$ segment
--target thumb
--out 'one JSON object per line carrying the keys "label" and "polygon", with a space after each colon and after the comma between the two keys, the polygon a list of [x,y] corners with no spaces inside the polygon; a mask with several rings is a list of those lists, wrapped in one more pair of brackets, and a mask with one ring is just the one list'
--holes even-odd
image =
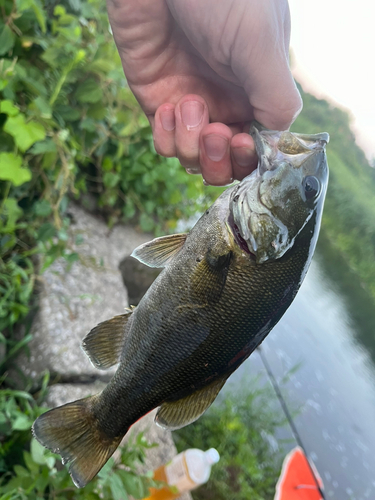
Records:
{"label": "thumb", "polygon": [[262,68],[258,68],[258,74],[251,79],[251,84],[244,86],[248,94],[250,103],[254,110],[254,116],[256,120],[268,128],[275,130],[287,130],[294,121],[302,109],[302,99],[287,64],[278,64],[275,60],[273,65]]}
{"label": "thumb", "polygon": [[[236,38],[236,42],[232,51],[233,70],[243,85],[253,109],[255,119],[268,128],[275,130],[284,130],[288,129],[302,109],[302,100],[290,70],[288,57],[290,30],[290,15],[287,2],[262,2],[263,9],[257,8],[257,15],[241,24],[241,28],[247,25],[247,36],[240,32]],[[248,26],[252,22],[250,34]],[[252,14],[248,10],[247,15]]]}

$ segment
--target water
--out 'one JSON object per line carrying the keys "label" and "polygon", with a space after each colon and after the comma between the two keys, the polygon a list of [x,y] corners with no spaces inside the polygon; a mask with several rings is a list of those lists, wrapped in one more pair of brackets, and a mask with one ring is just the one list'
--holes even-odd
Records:
{"label": "water", "polygon": [[[335,255],[331,255],[327,247],[321,246],[321,250],[315,259],[296,299],[280,322],[262,344],[264,353],[276,377],[280,381],[287,372],[300,363],[300,368],[290,375],[288,382],[281,386],[291,407],[302,409],[295,419],[297,428],[310,456],[314,461],[324,482],[326,497],[338,500],[375,500],[375,312],[369,299],[361,286]],[[231,390],[230,384],[238,384],[245,374],[262,374],[266,380],[266,374],[259,355],[256,351],[229,380],[225,390]]]}

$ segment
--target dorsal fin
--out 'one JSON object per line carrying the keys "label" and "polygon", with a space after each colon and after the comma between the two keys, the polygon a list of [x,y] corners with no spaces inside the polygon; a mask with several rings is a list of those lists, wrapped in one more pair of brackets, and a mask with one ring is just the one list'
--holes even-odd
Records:
{"label": "dorsal fin", "polygon": [[135,307],[131,306],[125,314],[113,317],[113,318],[99,324],[88,333],[82,342],[82,348],[92,363],[96,368],[104,370],[109,368],[119,362],[124,342],[130,325],[129,320]]}
{"label": "dorsal fin", "polygon": [[183,246],[187,237],[187,233],[181,233],[168,236],[160,237],[141,245],[134,250],[131,256],[137,259],[144,264],[150,267],[165,267],[180,250]]}
{"label": "dorsal fin", "polygon": [[197,420],[209,407],[213,402],[226,381],[227,377],[220,379],[184,398],[177,401],[163,403],[156,414],[155,421],[159,426],[165,429],[173,430],[181,428]]}

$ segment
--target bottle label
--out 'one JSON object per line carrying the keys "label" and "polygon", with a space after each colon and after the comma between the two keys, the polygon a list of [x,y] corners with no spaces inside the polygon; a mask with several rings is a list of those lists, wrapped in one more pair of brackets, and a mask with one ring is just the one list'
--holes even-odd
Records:
{"label": "bottle label", "polygon": [[173,458],[173,459],[165,468],[166,479],[168,484],[177,488],[180,493],[191,490],[198,486],[195,482],[191,480],[188,473],[187,466],[184,454],[180,454]]}

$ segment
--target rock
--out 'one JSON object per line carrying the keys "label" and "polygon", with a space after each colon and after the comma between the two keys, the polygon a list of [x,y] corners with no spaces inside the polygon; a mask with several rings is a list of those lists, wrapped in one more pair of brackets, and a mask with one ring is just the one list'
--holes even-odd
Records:
{"label": "rock", "polygon": [[156,278],[160,273],[162,269],[152,268],[143,264],[136,259],[130,256],[128,256],[121,262],[119,267],[122,274],[124,284],[128,292],[128,296],[129,304],[136,306]]}
{"label": "rock", "polygon": [[[73,220],[70,231],[70,247],[79,254],[79,260],[73,263],[70,268],[65,259],[58,259],[42,274],[43,289],[40,299],[39,310],[32,327],[33,339],[29,345],[30,351],[30,360],[23,355],[19,363],[25,373],[35,379],[46,369],[59,376],[62,381],[80,380],[82,376],[102,377],[106,381],[111,372],[101,372],[94,368],[80,347],[83,337],[100,322],[122,313],[128,304],[126,291],[123,285],[119,265],[126,255],[130,254],[134,248],[150,239],[149,235],[139,234],[133,228],[125,226],[117,226],[110,230],[105,223],[74,205],[68,208]],[[82,244],[76,245],[77,236],[82,239]]]}
{"label": "rock", "polygon": [[97,381],[91,384],[56,384],[49,387],[48,395],[45,402],[46,406],[50,408],[63,405],[69,402],[84,398],[88,396],[93,395],[99,392],[104,389],[106,384],[99,381]]}

